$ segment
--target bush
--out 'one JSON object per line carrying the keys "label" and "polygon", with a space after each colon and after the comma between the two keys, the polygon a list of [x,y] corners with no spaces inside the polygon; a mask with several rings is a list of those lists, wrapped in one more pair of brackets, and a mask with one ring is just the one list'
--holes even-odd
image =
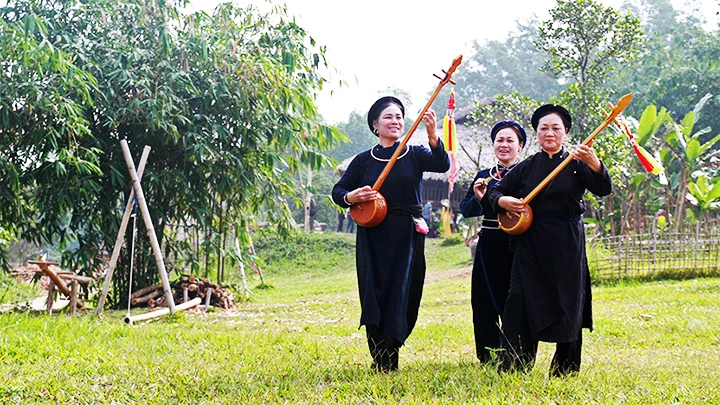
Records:
{"label": "bush", "polygon": [[451,246],[459,244],[464,243],[465,240],[461,234],[453,234],[449,236],[445,238],[444,238],[440,245],[443,246]]}

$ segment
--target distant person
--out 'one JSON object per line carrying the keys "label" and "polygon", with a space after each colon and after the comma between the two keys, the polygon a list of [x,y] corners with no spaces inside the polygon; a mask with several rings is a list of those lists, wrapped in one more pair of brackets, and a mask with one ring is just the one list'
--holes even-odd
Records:
{"label": "distant person", "polygon": [[[358,227],[356,239],[356,261],[361,307],[360,325],[364,325],[374,369],[386,373],[398,368],[399,350],[414,328],[418,315],[426,269],[424,250],[426,228],[423,221],[421,199],[423,171],[446,172],[450,166],[448,155],[436,133],[437,117],[430,109],[421,118],[427,130],[430,149],[421,145],[407,145],[401,151],[396,162],[379,191],[385,197],[388,207],[387,215],[380,224],[372,228]],[[332,197],[336,204],[346,208],[356,203],[375,200],[378,192],[371,188],[399,146],[399,138],[403,136],[405,113],[402,103],[396,97],[382,97],[375,102],[369,110],[367,119],[370,130],[379,138],[379,144],[355,157],[340,180],[333,188]]]}
{"label": "distant person", "polygon": [[355,229],[355,223],[351,215],[350,214],[349,209],[346,214],[347,225],[346,226],[346,232],[349,233],[354,233]]}
{"label": "distant person", "polygon": [[501,210],[516,215],[526,211],[522,198],[526,196],[566,159],[573,159],[530,203],[534,217],[530,228],[518,238],[513,259],[509,291],[502,318],[501,371],[516,369],[525,370],[533,366],[540,341],[556,343],[556,351],[551,363],[551,376],[561,376],[579,372],[581,363],[582,339],[582,328],[592,328],[591,285],[586,253],[583,215],[585,208],[584,193],[589,191],[598,196],[608,196],[612,191],[612,183],[607,169],[595,154],[591,146],[580,144],[573,154],[564,149],[563,142],[571,126],[571,115],[563,106],[547,104],[536,109],[531,118],[532,126],[536,131],[541,151],[524,160],[506,174],[495,187],[487,191],[487,198],[495,211]]}
{"label": "distant person", "polygon": [[442,237],[447,237],[452,235],[452,228],[451,224],[452,220],[451,215],[451,210],[450,203],[448,199],[441,200],[441,206],[442,204],[440,219],[441,217],[441,233]]}
{"label": "distant person", "polygon": [[484,217],[473,253],[473,266],[471,282],[471,301],[476,351],[477,358],[482,362],[493,362],[493,352],[499,348],[500,330],[499,321],[504,309],[509,287],[513,255],[514,237],[499,229],[496,212],[486,197],[486,191],[493,188],[518,162],[518,156],[526,142],[526,132],[519,123],[509,120],[497,122],[492,128],[490,134],[494,154],[497,161],[494,166],[479,171],[460,206],[463,217]]}
{"label": "distant person", "polygon": [[317,209],[315,199],[311,197],[308,209],[309,211],[309,221],[311,229],[311,232],[315,230],[315,217],[317,213]]}
{"label": "distant person", "polygon": [[340,233],[343,232],[343,225],[346,215],[347,215],[344,209],[343,211],[338,212],[337,221],[337,227],[336,232]]}
{"label": "distant person", "polygon": [[432,208],[433,200],[429,200],[424,204],[423,209],[423,217],[429,227],[432,221]]}

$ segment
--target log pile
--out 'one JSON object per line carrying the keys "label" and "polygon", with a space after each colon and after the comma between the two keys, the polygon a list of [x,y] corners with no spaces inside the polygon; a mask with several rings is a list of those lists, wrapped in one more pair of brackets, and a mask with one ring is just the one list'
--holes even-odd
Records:
{"label": "log pile", "polygon": [[[227,293],[227,287],[213,283],[207,279],[202,279],[196,276],[190,275],[181,275],[179,279],[171,283],[171,288],[175,304],[179,304],[197,298],[201,298],[203,305],[207,302],[208,293],[210,297],[209,305],[224,309],[232,308],[233,302],[232,295]],[[168,306],[162,284],[156,284],[141,289],[131,294],[131,306],[136,307],[145,307],[152,308]]]}

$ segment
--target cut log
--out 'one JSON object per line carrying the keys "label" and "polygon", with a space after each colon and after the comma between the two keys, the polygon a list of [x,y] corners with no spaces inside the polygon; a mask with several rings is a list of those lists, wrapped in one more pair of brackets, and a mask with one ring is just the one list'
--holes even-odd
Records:
{"label": "cut log", "polygon": [[147,295],[144,296],[131,299],[131,305],[136,306],[134,305],[146,304],[150,301],[148,300],[154,299],[162,295],[163,295],[163,291],[160,289],[153,291]]}
{"label": "cut log", "polygon": [[153,291],[158,290],[162,290],[163,287],[162,284],[156,284],[158,285],[153,285],[145,287],[132,293],[130,298],[132,299],[144,296]]}

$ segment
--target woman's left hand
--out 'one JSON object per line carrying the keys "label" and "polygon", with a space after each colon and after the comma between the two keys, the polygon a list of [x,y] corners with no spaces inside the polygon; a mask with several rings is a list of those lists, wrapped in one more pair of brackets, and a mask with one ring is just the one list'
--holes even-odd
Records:
{"label": "woman's left hand", "polygon": [[437,146],[439,142],[439,139],[436,134],[437,118],[436,113],[431,109],[427,110],[422,117],[422,121],[425,126],[427,130],[429,144],[433,147]]}
{"label": "woman's left hand", "polygon": [[599,173],[602,169],[602,165],[599,159],[595,154],[593,148],[587,145],[581,144],[575,152],[573,157],[584,162],[594,171]]}

